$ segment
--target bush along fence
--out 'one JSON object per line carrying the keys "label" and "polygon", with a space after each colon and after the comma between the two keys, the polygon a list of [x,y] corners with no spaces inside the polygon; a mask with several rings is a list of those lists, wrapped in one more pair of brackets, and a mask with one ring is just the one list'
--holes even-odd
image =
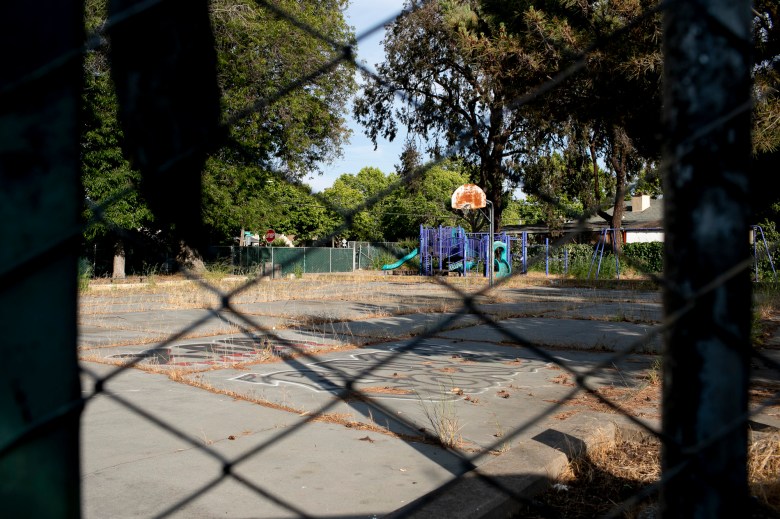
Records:
{"label": "bush along fence", "polygon": [[[597,248],[589,244],[568,244],[558,247],[552,247],[549,243],[536,245],[528,245],[526,251],[528,258],[539,258],[532,262],[528,270],[535,272],[543,272],[547,275],[565,275],[585,279],[611,279],[620,277],[621,269],[648,275],[663,274],[663,242],[624,243],[620,257],[616,259],[611,247]],[[776,266],[780,257],[778,244],[761,239],[759,234],[759,239],[752,244],[753,266],[753,277],[755,282],[777,282]],[[522,255],[517,253],[514,257],[518,271],[523,267]]]}

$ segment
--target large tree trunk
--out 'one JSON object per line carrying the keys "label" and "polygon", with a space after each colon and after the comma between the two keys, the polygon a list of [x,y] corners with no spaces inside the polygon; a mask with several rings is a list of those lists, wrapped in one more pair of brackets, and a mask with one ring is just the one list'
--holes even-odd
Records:
{"label": "large tree trunk", "polygon": [[179,250],[176,258],[180,268],[183,270],[193,274],[203,274],[206,270],[205,264],[199,253],[194,248],[190,247],[183,241],[179,243]]}
{"label": "large tree trunk", "polygon": [[625,209],[625,204],[624,200],[625,196],[627,175],[624,162],[613,159],[613,165],[616,175],[616,189],[613,210],[611,225],[614,230],[613,250],[615,254],[620,255],[622,251],[622,222]]}
{"label": "large tree trunk", "polygon": [[591,138],[589,144],[589,150],[592,166],[594,186],[594,192],[595,206],[599,211],[601,208],[601,192],[599,175],[598,156],[596,145],[595,138]]}
{"label": "large tree trunk", "polygon": [[126,268],[126,255],[124,243],[123,239],[117,239],[114,245],[113,267],[112,278],[117,279],[124,279],[126,276],[125,266]]}

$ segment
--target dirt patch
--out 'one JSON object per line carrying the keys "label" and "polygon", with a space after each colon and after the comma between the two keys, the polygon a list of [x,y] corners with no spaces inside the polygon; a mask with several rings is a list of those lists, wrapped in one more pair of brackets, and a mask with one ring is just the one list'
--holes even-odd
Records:
{"label": "dirt patch", "polygon": [[378,386],[374,386],[370,387],[364,387],[360,388],[361,393],[376,394],[406,395],[415,393],[413,391],[408,389],[391,387],[387,386],[382,387]]}

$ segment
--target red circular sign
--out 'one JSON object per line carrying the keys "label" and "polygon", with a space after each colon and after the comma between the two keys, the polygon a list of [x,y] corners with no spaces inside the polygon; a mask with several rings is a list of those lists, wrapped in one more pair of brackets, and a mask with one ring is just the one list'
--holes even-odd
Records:
{"label": "red circular sign", "polygon": [[265,236],[265,241],[270,244],[270,243],[274,241],[276,237],[276,234],[274,230],[270,229],[266,231]]}

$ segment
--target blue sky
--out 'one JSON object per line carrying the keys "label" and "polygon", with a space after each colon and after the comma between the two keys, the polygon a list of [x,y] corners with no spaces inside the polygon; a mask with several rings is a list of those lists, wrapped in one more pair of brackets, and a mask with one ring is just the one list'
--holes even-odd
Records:
{"label": "blue sky", "polygon": [[[398,163],[405,136],[401,134],[391,143],[384,140],[379,141],[376,151],[373,144],[365,135],[362,128],[351,117],[351,106],[350,104],[349,125],[353,131],[349,145],[345,146],[343,157],[332,164],[321,166],[322,175],[316,175],[304,180],[316,193],[331,186],[334,180],[344,173],[355,174],[362,168],[367,166],[376,167],[386,173],[394,171],[394,165]],[[384,57],[380,42],[384,36],[384,30],[381,29],[360,40],[361,35],[381,22],[400,14],[405,0],[353,0],[346,12],[347,22],[354,27],[355,33],[359,39],[357,56],[360,61],[373,70],[376,63],[383,61]]]}

